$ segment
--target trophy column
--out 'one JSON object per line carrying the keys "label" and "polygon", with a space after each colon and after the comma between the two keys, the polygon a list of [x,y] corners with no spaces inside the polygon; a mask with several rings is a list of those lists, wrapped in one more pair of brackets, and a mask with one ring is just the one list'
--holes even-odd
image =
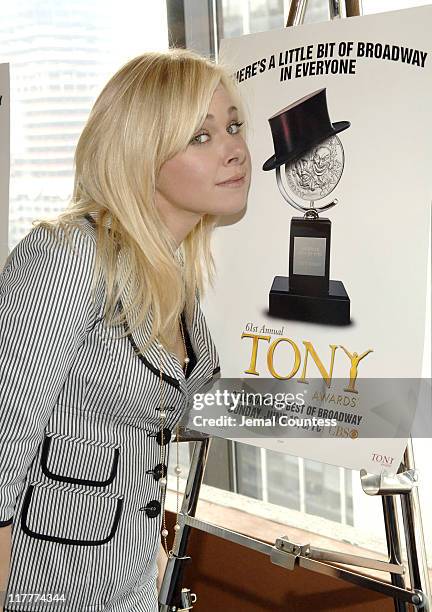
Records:
{"label": "trophy column", "polygon": [[293,217],[291,221],[290,233],[289,262],[289,285],[291,291],[298,294],[319,295],[328,295],[329,291],[330,270],[330,249],[331,223],[329,219]]}
{"label": "trophy column", "polygon": [[281,318],[339,325],[346,325],[350,323],[350,300],[342,282],[335,280],[330,280],[330,262],[331,220],[324,218],[305,218],[295,217],[291,220],[289,256],[289,277],[275,276],[269,295],[269,314]]}

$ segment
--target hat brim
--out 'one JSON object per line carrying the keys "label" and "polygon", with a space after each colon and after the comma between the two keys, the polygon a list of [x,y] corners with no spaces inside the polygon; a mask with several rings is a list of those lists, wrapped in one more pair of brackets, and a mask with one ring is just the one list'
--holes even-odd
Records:
{"label": "hat brim", "polygon": [[278,157],[275,155],[272,156],[263,164],[262,169],[265,171],[273,170],[282,165],[292,162],[313,147],[327,139],[350,127],[351,123],[348,121],[340,121],[332,124],[332,128],[327,135],[318,138],[303,144],[302,146],[293,151],[289,155]]}

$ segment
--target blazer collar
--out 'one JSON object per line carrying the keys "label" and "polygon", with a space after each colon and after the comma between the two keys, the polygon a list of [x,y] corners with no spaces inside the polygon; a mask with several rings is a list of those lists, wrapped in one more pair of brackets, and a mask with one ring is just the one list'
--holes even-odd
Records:
{"label": "blazer collar", "polygon": [[[196,296],[195,301],[192,327],[188,331],[193,349],[196,355],[197,361],[188,378],[186,379],[182,368],[176,356],[168,351],[163,345],[161,349],[162,363],[162,376],[164,381],[179,389],[184,394],[189,396],[198,390],[203,384],[211,379],[219,370],[219,358],[204,317],[198,298]],[[144,365],[150,369],[155,375],[160,376],[159,351],[156,340],[148,346],[145,351],[138,352],[137,347],[144,344],[150,336],[152,321],[150,312],[143,325],[137,327],[133,332],[129,332],[128,338]]]}

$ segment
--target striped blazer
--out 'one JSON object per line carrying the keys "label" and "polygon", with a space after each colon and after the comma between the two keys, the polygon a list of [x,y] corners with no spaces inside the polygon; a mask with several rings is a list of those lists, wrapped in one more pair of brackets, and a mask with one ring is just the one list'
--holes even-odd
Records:
{"label": "striped blazer", "polygon": [[[43,611],[61,608],[69,612],[155,612],[157,608],[156,576],[161,524],[161,489],[157,480],[161,477],[159,419],[159,352],[154,343],[141,355],[134,350],[150,334],[150,317],[142,328],[124,338],[115,337],[125,329],[107,327],[101,314],[105,298],[103,282],[99,281],[95,305],[90,292],[96,245],[94,221],[89,215],[73,230],[70,242],[58,228],[55,233],[35,226],[10,254],[0,276],[0,526],[12,524],[12,556],[5,603],[5,611]],[[164,397],[167,413],[165,437],[167,462],[174,427],[186,413],[193,394],[219,373],[219,359],[197,297],[191,329],[186,330],[197,361],[187,378],[177,358],[162,348]],[[22,594],[38,594],[30,599]]]}

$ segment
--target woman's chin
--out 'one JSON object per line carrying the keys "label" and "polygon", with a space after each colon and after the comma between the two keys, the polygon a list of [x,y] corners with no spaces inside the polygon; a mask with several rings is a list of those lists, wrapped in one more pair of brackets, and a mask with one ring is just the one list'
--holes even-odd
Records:
{"label": "woman's chin", "polygon": [[247,199],[243,198],[241,200],[236,202],[232,201],[231,202],[227,201],[224,202],[223,205],[215,206],[213,210],[207,214],[218,216],[229,216],[240,213],[246,209],[247,203]]}

